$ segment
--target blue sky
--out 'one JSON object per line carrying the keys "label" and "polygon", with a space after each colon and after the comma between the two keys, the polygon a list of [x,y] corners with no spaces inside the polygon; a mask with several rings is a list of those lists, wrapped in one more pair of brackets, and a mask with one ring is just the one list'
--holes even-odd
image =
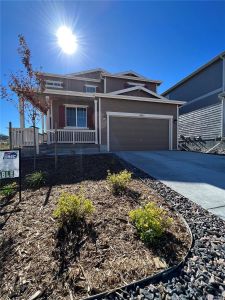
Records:
{"label": "blue sky", "polygon": [[[152,79],[158,79],[164,81],[158,92],[162,92],[182,78],[221,52],[225,50],[225,1],[186,1],[155,1],[100,1],[96,2],[81,1],[30,1],[1,1],[1,43],[0,47],[1,63],[1,80],[5,82],[4,75],[21,68],[16,50],[18,45],[17,34],[24,34],[32,53],[32,62],[35,67],[42,67],[44,71],[54,73],[67,73],[100,67],[112,72],[117,72],[130,69],[134,70]],[[57,44],[55,34],[58,28],[63,24],[71,27],[78,37],[79,45],[78,51],[74,55],[70,56],[61,53]],[[15,127],[19,125],[18,113],[13,106],[1,101],[0,106],[0,132],[7,132],[7,125],[10,120]]]}

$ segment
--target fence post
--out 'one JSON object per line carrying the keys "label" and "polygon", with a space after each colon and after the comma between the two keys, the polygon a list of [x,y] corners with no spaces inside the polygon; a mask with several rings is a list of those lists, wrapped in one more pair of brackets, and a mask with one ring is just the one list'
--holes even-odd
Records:
{"label": "fence post", "polygon": [[9,147],[11,151],[12,149],[13,146],[12,145],[12,124],[13,123],[9,122]]}
{"label": "fence post", "polygon": [[39,130],[35,130],[36,145],[36,153],[38,156],[39,152]]}
{"label": "fence post", "polygon": [[55,152],[54,150],[55,154],[54,152],[55,156],[55,169],[56,171],[58,162],[57,151],[57,143],[58,139],[57,132],[57,122],[55,122],[55,132],[54,130],[55,134],[55,146],[54,148]]}
{"label": "fence post", "polygon": [[94,100],[95,111],[94,118],[95,132],[95,144],[98,144],[98,135],[97,120],[97,100]]}

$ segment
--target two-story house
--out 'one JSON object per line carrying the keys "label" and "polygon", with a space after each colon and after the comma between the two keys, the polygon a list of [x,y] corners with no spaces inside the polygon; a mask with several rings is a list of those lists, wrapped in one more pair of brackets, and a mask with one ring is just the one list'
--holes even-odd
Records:
{"label": "two-story house", "polygon": [[161,81],[149,79],[132,71],[123,72],[114,74],[101,69],[92,70],[65,75],[60,75],[44,73],[44,77],[46,82],[46,88],[43,101],[47,101],[50,105],[47,112],[46,123],[47,140],[48,144],[54,143],[57,138],[57,143],[74,144],[96,144],[100,151],[143,150],[167,150],[177,149],[177,127],[178,109],[184,102],[173,100],[169,100],[157,93],[157,87],[160,85]]}
{"label": "two-story house", "polygon": [[186,104],[180,108],[179,127],[179,131],[181,135],[192,137],[200,136],[205,140],[209,140],[225,138],[225,107],[224,103],[225,95],[225,51],[224,51],[183,79],[161,94],[168,99],[177,99],[186,101]]}

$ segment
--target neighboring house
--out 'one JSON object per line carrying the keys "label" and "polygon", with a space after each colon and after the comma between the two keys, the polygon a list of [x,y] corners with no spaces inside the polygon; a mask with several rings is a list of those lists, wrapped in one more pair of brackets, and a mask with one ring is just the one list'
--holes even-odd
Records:
{"label": "neighboring house", "polygon": [[224,103],[225,95],[225,51],[192,73],[161,94],[168,99],[178,99],[188,102],[180,108],[179,127],[179,134],[192,137],[195,136],[201,136],[203,139],[208,140],[225,137],[225,107]]}
{"label": "neighboring house", "polygon": [[177,149],[177,129],[178,107],[184,104],[184,102],[167,99],[157,93],[157,88],[161,82],[157,80],[152,80],[147,78],[132,71],[124,72],[113,74],[101,69],[97,69],[65,75],[60,75],[44,73],[44,77],[46,81],[45,99],[41,100],[50,102],[50,108],[47,113],[46,122],[46,130],[48,138],[48,144],[54,143],[56,138],[58,143],[81,144],[96,144],[101,151],[142,150],[169,150]]}

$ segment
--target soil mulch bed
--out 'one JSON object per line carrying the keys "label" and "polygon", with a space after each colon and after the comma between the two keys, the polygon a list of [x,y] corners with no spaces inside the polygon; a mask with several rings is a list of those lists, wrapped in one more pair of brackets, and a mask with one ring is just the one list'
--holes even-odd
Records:
{"label": "soil mulch bed", "polygon": [[[190,237],[185,226],[159,194],[154,190],[144,184],[138,177],[134,177],[126,192],[118,196],[113,195],[106,181],[107,171],[116,172],[123,170],[124,166],[120,160],[111,155],[93,155],[91,156],[78,156],[59,159],[58,172],[53,174],[46,185],[37,190],[25,189],[25,183],[22,195],[22,201],[18,204],[18,195],[9,201],[0,200],[0,282],[0,299],[35,299],[35,295],[40,299],[78,299],[118,287],[154,274],[179,262],[185,255],[190,244]],[[146,246],[138,237],[135,229],[129,221],[128,212],[146,201],[153,201],[168,211],[168,215],[174,218],[173,226],[156,245]],[[86,223],[80,224],[75,228],[60,228],[52,216],[59,196],[63,192],[76,193],[81,190],[94,204],[96,209],[92,217],[88,219]],[[37,169],[52,172],[54,165],[54,159],[38,160]],[[32,160],[23,160],[23,176],[32,171]]]}

